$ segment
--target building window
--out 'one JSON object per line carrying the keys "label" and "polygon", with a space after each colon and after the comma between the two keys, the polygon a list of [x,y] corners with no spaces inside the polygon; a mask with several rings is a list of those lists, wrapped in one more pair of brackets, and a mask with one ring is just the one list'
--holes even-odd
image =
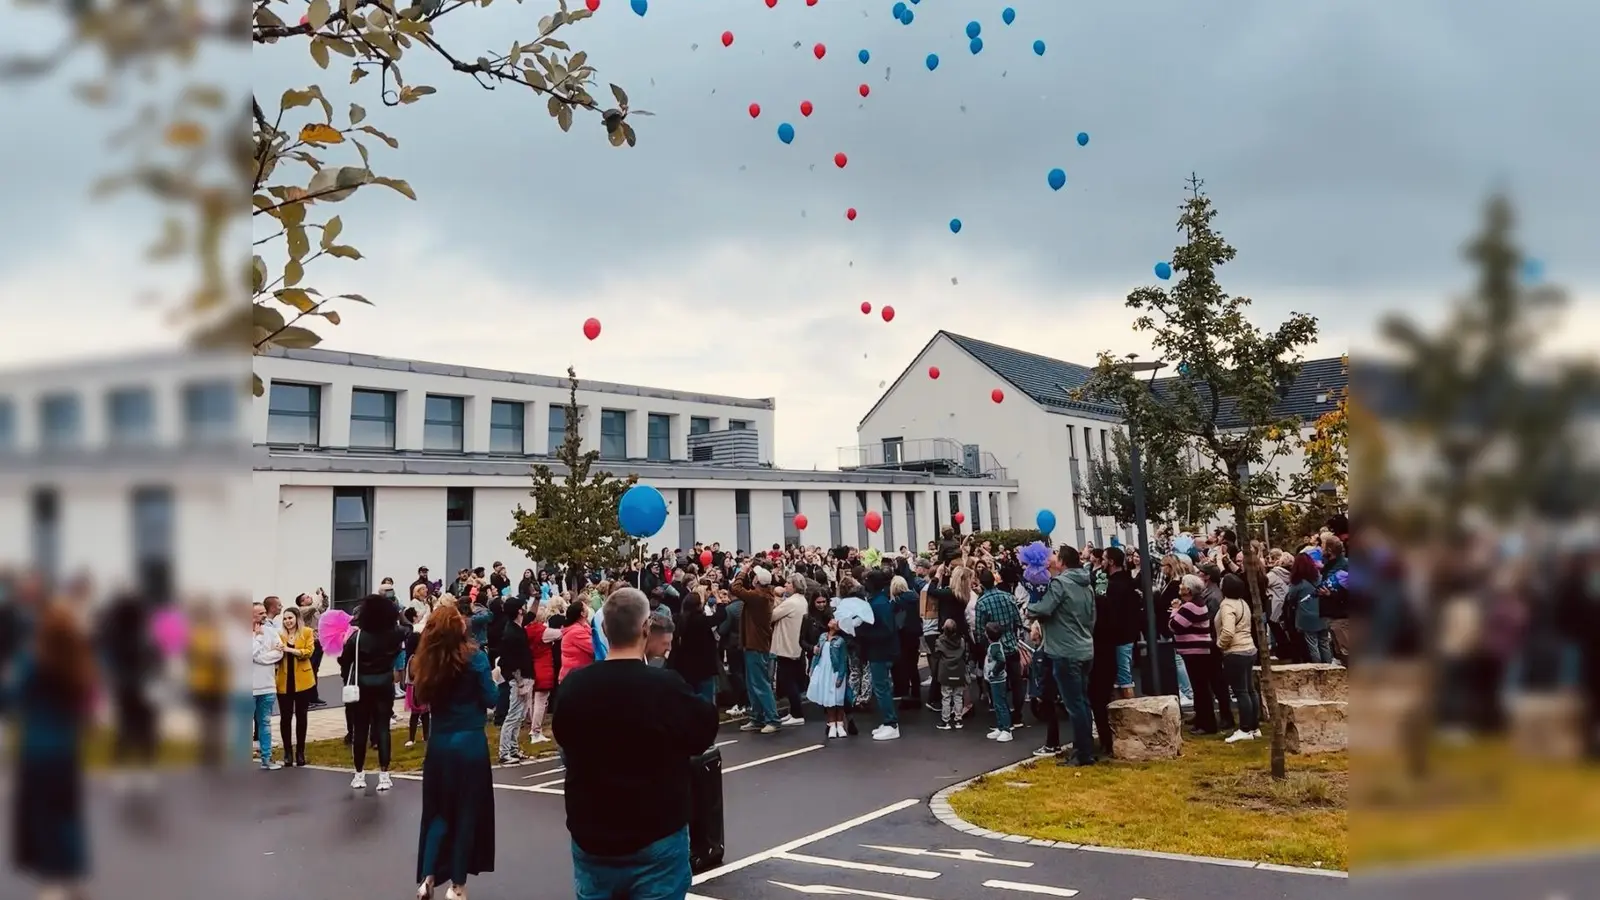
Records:
{"label": "building window", "polygon": [[841,492],[837,490],[830,490],[829,496],[830,542],[830,547],[838,547],[842,545],[841,498]]}
{"label": "building window", "polygon": [[333,489],[332,600],[337,607],[349,611],[371,590],[372,519],[372,489],[363,487],[338,487]]}
{"label": "building window", "polygon": [[0,452],[8,452],[15,449],[17,442],[16,430],[15,409],[14,403],[8,399],[0,399]]}
{"label": "building window", "polygon": [[1088,427],[1084,427],[1085,451],[1085,458],[1092,461],[1095,458],[1094,453],[1094,444],[1093,429]]}
{"label": "building window", "polygon": [[271,444],[320,446],[321,386],[274,382],[270,385],[267,442]]}
{"label": "building window", "polygon": [[349,446],[353,448],[394,450],[396,446],[396,394],[392,392],[356,389],[352,391]]}
{"label": "building window", "polygon": [[370,524],[367,492],[363,489],[354,489],[336,488],[334,496],[334,526],[365,526]]}
{"label": "building window", "polygon": [[53,580],[59,575],[60,537],[60,521],[59,496],[56,489],[50,487],[36,488],[30,497],[31,529],[31,552],[33,567],[46,579]]}
{"label": "building window", "polygon": [[712,420],[708,417],[701,417],[697,416],[690,419],[690,424],[689,435],[696,435],[709,433],[712,429]]}
{"label": "building window", "polygon": [[174,531],[174,504],[171,489],[163,487],[136,488],[132,495],[133,554],[138,586],[148,600],[159,602],[171,599]]}
{"label": "building window", "polygon": [[867,509],[867,493],[863,491],[855,491],[857,527],[857,548],[865,548],[869,546],[869,532],[866,527],[865,520]]}
{"label": "building window", "polygon": [[547,454],[553,455],[557,453],[565,441],[566,434],[568,407],[552,405],[549,411],[549,420],[547,436]]}
{"label": "building window", "polygon": [[955,516],[960,510],[960,491],[948,491],[949,501],[948,513],[950,518],[950,524],[958,533],[962,531],[961,525],[955,521]]}
{"label": "building window", "polygon": [[883,438],[882,442],[883,464],[888,465],[899,465],[903,460],[903,438],[899,437]]}
{"label": "building window", "polygon": [[650,413],[647,420],[647,458],[654,461],[670,461],[671,442],[670,435],[670,416],[665,414]]}
{"label": "building window", "polygon": [[183,393],[183,406],[185,437],[190,443],[219,443],[231,441],[237,436],[236,428],[239,397],[239,387],[230,381],[214,381],[187,385]]}
{"label": "building window", "polygon": [[980,493],[977,491],[970,491],[970,501],[971,513],[970,515],[972,532],[982,531],[982,506],[980,502]]}
{"label": "building window", "polygon": [[460,452],[464,449],[464,398],[428,395],[425,401],[424,449],[429,451]]}
{"label": "building window", "polygon": [[795,517],[800,511],[800,490],[787,490],[782,491],[784,534],[786,546],[798,546],[801,541],[800,531],[795,525]]}
{"label": "building window", "polygon": [[446,575],[451,577],[462,568],[472,567],[472,551],[474,508],[474,489],[465,487],[447,488],[446,505]]}
{"label": "building window", "polygon": [[905,496],[906,500],[907,541],[908,549],[914,554],[918,552],[918,538],[915,493],[908,491]]}
{"label": "building window", "polygon": [[738,431],[747,430],[751,423],[745,420],[729,420],[728,429],[732,431]]}
{"label": "building window", "polygon": [[881,515],[882,521],[882,529],[884,536],[884,546],[886,550],[895,548],[894,511],[891,492],[881,492],[882,511]]}
{"label": "building window", "polygon": [[748,515],[750,511],[750,491],[747,489],[736,489],[735,494],[737,515]]}
{"label": "building window", "polygon": [[747,553],[751,551],[750,494],[749,489],[736,489],[735,493],[736,505],[736,550],[740,553]]}
{"label": "building window", "polygon": [[1107,436],[1109,432],[1105,429],[1100,430],[1100,458],[1103,460],[1109,460],[1110,456],[1108,448]]}
{"label": "building window", "polygon": [[112,445],[125,447],[149,444],[155,438],[155,413],[153,396],[147,388],[129,388],[112,391],[107,396],[107,413],[109,428],[109,441]]}
{"label": "building window", "polygon": [[622,460],[628,458],[627,437],[627,412],[623,410],[614,410],[602,409],[601,414],[601,440],[600,455],[601,459]]}
{"label": "building window", "polygon": [[41,445],[46,449],[63,449],[75,447],[81,439],[81,407],[77,396],[68,394],[45,395],[40,401]]}
{"label": "building window", "polygon": [[678,500],[679,532],[679,547],[686,550],[693,546],[696,540],[695,523],[695,490],[679,488],[677,492]]}
{"label": "building window", "polygon": [[490,430],[490,451],[495,453],[520,454],[524,453],[524,443],[525,405],[520,402],[496,400],[491,403]]}
{"label": "building window", "polygon": [[1000,503],[999,494],[994,492],[989,492],[988,496],[989,520],[991,529],[999,529],[1001,520],[1000,511]]}

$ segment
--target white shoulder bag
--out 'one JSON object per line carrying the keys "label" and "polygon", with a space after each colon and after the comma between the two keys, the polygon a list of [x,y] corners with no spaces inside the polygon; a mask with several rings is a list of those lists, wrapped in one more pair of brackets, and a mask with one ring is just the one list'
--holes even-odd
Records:
{"label": "white shoulder bag", "polygon": [[349,679],[342,689],[342,701],[345,705],[356,703],[360,700],[360,689],[358,684],[359,672],[359,639],[360,633],[358,629],[352,634],[350,639],[357,641],[355,650],[354,659],[350,671]]}

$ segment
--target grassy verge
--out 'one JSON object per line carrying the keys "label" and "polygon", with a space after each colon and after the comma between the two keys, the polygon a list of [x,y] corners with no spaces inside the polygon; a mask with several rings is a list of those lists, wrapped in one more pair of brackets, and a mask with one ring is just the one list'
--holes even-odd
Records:
{"label": "grassy verge", "polygon": [[1186,739],[1181,759],[1147,763],[1112,762],[1086,769],[1063,768],[1048,759],[996,776],[986,776],[951,797],[951,806],[966,822],[995,831],[1058,841],[1343,870],[1348,863],[1346,799],[1349,787],[1348,758],[1342,753],[1290,758],[1290,777],[1280,783],[1269,776],[1266,741],[1229,745],[1214,737]]}

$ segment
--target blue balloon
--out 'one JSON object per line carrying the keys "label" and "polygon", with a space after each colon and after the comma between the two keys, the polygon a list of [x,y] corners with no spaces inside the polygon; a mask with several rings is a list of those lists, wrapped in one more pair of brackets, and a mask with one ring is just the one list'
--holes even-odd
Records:
{"label": "blue balloon", "polygon": [[1115,535],[1110,537],[1110,546],[1115,548],[1121,546],[1121,542],[1119,537]]}
{"label": "blue balloon", "polygon": [[1525,280],[1529,282],[1537,282],[1543,279],[1544,269],[1543,263],[1539,260],[1534,258],[1529,258],[1524,260],[1522,267],[1522,275]]}
{"label": "blue balloon", "polygon": [[867,64],[870,59],[870,55],[869,51],[865,49],[861,49],[858,53],[858,58],[861,64]]}
{"label": "blue balloon", "polygon": [[1043,56],[1045,52],[1046,48],[1045,42],[1042,40],[1036,40],[1033,42],[1032,49],[1036,55]]}
{"label": "blue balloon", "polygon": [[910,2],[914,5],[920,3],[920,0],[910,0]]}
{"label": "blue balloon", "polygon": [[1046,535],[1052,534],[1057,522],[1056,517],[1053,512],[1047,509],[1043,509],[1038,512],[1036,519],[1036,525],[1038,530]]}
{"label": "blue balloon", "polygon": [[914,19],[914,13],[907,7],[899,18],[902,24],[908,25],[911,24]]}
{"label": "blue balloon", "polygon": [[1053,168],[1048,174],[1048,183],[1052,190],[1058,191],[1066,184],[1066,175],[1063,169],[1059,168]]}
{"label": "blue balloon", "polygon": [[639,16],[645,16],[648,10],[648,0],[631,0],[631,9]]}
{"label": "blue balloon", "polygon": [[636,484],[627,490],[619,502],[618,511],[619,523],[626,534],[636,538],[649,537],[660,531],[667,517],[667,504],[659,490],[648,485]]}
{"label": "blue balloon", "polygon": [[981,26],[978,21],[974,20],[968,23],[966,27],[966,35],[970,38],[977,38],[981,32]]}
{"label": "blue balloon", "polygon": [[1172,267],[1168,262],[1162,261],[1154,265],[1154,272],[1157,277],[1162,280],[1169,280],[1172,274]]}
{"label": "blue balloon", "polygon": [[952,233],[959,233],[962,228],[962,221],[958,218],[952,218],[949,223],[949,228]]}
{"label": "blue balloon", "polygon": [[1076,140],[1079,146],[1087,146],[1090,139],[1088,132],[1079,132],[1076,137]]}
{"label": "blue balloon", "polygon": [[892,16],[897,19],[902,20],[908,8],[906,2],[896,2],[892,8]]}
{"label": "blue balloon", "polygon": [[927,55],[925,62],[927,68],[930,72],[935,70],[939,64],[939,56],[933,52]]}
{"label": "blue balloon", "polygon": [[786,144],[791,144],[795,136],[795,132],[794,127],[789,123],[785,122],[778,125],[777,134],[779,140]]}
{"label": "blue balloon", "polygon": [[970,52],[974,55],[978,54],[983,49],[983,42],[981,38],[977,37],[971,39],[969,46]]}
{"label": "blue balloon", "polygon": [[1008,7],[1002,11],[1002,19],[1005,24],[1009,26],[1014,22],[1016,15],[1014,8]]}

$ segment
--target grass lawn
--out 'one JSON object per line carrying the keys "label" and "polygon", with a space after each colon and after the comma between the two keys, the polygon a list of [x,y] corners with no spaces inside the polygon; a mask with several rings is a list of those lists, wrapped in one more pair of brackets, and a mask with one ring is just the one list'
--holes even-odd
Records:
{"label": "grass lawn", "polygon": [[1268,773],[1268,744],[1265,740],[1228,745],[1218,737],[1186,738],[1181,759],[1148,763],[1109,762],[1088,769],[1062,768],[1049,758],[997,776],[986,776],[950,798],[951,806],[962,819],[988,830],[1065,842],[1249,860],[1284,865],[1345,870],[1348,862],[1348,758],[1344,753],[1289,757],[1289,779],[1276,783]]}

